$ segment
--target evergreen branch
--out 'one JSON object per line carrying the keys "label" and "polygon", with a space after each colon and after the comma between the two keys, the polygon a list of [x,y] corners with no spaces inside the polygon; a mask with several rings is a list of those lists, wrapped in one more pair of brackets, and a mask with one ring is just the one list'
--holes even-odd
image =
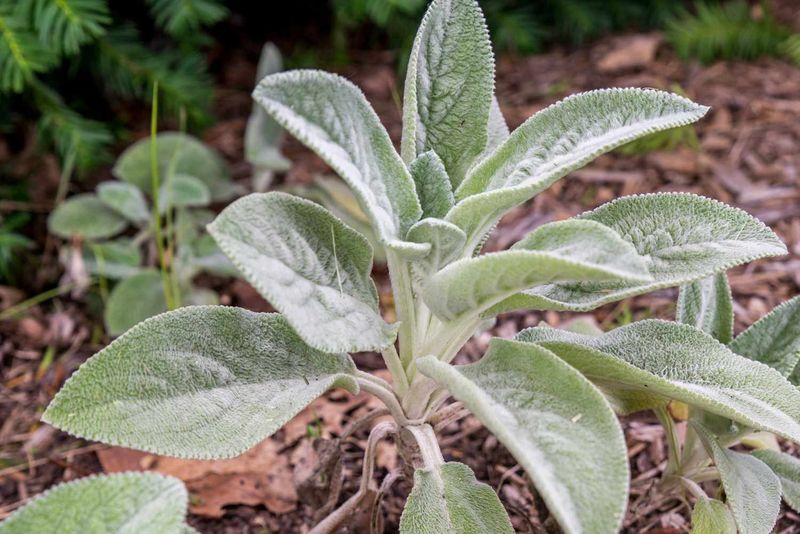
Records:
{"label": "evergreen branch", "polygon": [[55,64],[56,56],[39,42],[35,34],[28,29],[19,15],[6,3],[0,3],[0,93],[7,92],[21,92],[27,82],[32,79],[35,73],[47,71]]}
{"label": "evergreen branch", "polygon": [[18,9],[27,15],[30,27],[36,31],[42,44],[50,48],[57,54],[74,55],[81,46],[104,34],[107,26],[111,21],[109,10],[105,0],[20,0]]}
{"label": "evergreen branch", "polygon": [[151,12],[157,24],[169,34],[179,39],[192,38],[204,26],[209,26],[223,19],[228,13],[227,8],[220,2],[216,0],[148,0]]}
{"label": "evergreen branch", "polygon": [[668,24],[668,37],[676,51],[683,58],[695,57],[705,64],[718,59],[752,59],[766,55],[777,56],[781,54],[781,46],[790,35],[789,30],[781,26],[767,13],[757,19],[752,18],[749,5],[742,0],[737,0],[729,3],[719,5],[702,2],[697,4],[697,12],[693,15],[686,11],[679,17],[671,20]]}
{"label": "evergreen branch", "polygon": [[109,148],[113,140],[112,132],[103,123],[86,118],[66,106],[60,96],[53,90],[36,79],[32,79],[30,83],[35,101],[41,113],[39,123],[40,141],[50,141],[58,154],[64,161],[71,154],[79,171],[85,171],[108,159],[110,155]]}
{"label": "evergreen branch", "polygon": [[93,63],[97,76],[110,90],[128,98],[134,98],[146,101],[149,89],[157,82],[159,89],[159,97],[166,111],[172,114],[177,114],[181,108],[185,108],[190,118],[195,122],[202,122],[206,119],[212,92],[211,81],[201,57],[195,54],[181,54],[173,50],[166,50],[156,53],[141,44],[135,31],[131,28],[120,28],[111,31],[97,42],[98,58]]}

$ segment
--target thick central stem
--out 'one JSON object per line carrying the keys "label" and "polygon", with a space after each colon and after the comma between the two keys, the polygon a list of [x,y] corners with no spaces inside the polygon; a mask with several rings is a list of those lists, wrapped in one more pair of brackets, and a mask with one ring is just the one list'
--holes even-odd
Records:
{"label": "thick central stem", "polygon": [[415,326],[416,327],[414,295],[408,265],[393,252],[387,248],[386,253],[397,318],[400,323],[398,335],[398,340],[401,362],[405,368],[413,358]]}

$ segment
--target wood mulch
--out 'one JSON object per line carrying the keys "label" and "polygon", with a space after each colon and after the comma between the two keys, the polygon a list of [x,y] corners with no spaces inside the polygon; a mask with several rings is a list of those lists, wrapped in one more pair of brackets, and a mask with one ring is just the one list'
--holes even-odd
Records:
{"label": "wood mulch", "polygon": [[[634,156],[611,153],[563,180],[506,216],[488,244],[490,250],[504,249],[541,223],[563,219],[623,195],[661,191],[691,191],[743,208],[775,229],[791,251],[785,257],[755,262],[729,273],[735,299],[736,331],[742,330],[776,305],[797,294],[800,287],[800,68],[769,58],[751,62],[720,62],[706,67],[679,61],[656,35],[630,35],[605,39],[582,51],[557,50],[530,58],[500,57],[497,70],[497,95],[510,125],[514,128],[532,113],[571,93],[600,87],[641,86],[669,89],[676,84],[692,99],[713,109],[696,127],[700,147]],[[203,532],[306,532],[316,510],[325,505],[325,491],[304,484],[320,459],[329,458],[326,438],[340,437],[349,422],[360,417],[375,403],[338,392],[329,394],[263,445],[263,455],[223,464],[177,465],[166,459],[118,450],[72,438],[39,422],[40,413],[71,372],[105,343],[93,305],[64,296],[28,311],[23,318],[0,323],[0,519],[10,513],[25,500],[62,481],[104,470],[155,468],[185,478],[193,495],[191,524]],[[496,487],[519,532],[558,532],[553,519],[508,451],[471,416],[442,430],[441,441],[445,457],[467,463],[481,480]],[[625,532],[688,533],[690,509],[680,500],[657,501],[651,494],[666,457],[663,431],[653,416],[641,414],[624,420],[632,472],[631,502],[625,521]],[[361,86],[397,142],[400,134],[400,116],[396,98],[399,85],[390,53],[365,53],[342,72]],[[205,133],[205,138],[231,160],[236,176],[245,181],[249,171],[242,161],[241,139],[249,105],[248,88],[243,84],[218,90],[219,123]],[[675,288],[599,308],[592,316],[606,329],[647,317],[673,318]],[[481,355],[491,336],[512,337],[519,329],[545,321],[555,326],[569,319],[571,314],[515,312],[502,316],[492,331],[471,339],[456,361],[473,361]],[[355,492],[366,434],[363,429],[340,441],[344,478],[339,503]],[[297,165],[279,181],[284,185],[307,183],[315,173],[327,171],[323,163],[291,139],[284,150]],[[211,278],[205,281],[221,291],[223,302],[263,311],[270,308],[247,284]],[[395,532],[410,481],[403,479],[388,488],[381,507],[385,532]],[[385,445],[378,458],[378,481],[398,465],[392,444]],[[800,517],[784,508],[776,531],[797,532]],[[252,79],[253,59],[238,57],[230,64],[245,71],[229,75],[235,79]],[[0,287],[0,309],[32,294]],[[381,368],[377,355],[357,355],[358,364],[367,369]],[[385,269],[375,269],[381,292],[388,293]],[[365,532],[364,519],[358,519],[352,532]],[[654,43],[655,55],[642,48]]]}

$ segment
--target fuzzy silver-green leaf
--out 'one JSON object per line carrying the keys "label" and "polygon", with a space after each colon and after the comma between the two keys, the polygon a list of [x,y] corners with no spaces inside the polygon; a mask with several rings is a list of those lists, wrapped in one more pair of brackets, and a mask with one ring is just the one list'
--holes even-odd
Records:
{"label": "fuzzy silver-green leaf", "polygon": [[678,400],[754,428],[770,431],[800,443],[800,392],[775,370],[736,354],[722,344],[696,328],[678,323],[656,320],[645,320],[618,328],[600,336],[586,336],[547,327],[528,328],[517,335],[519,340],[538,344],[554,352],[597,384],[615,401],[623,413],[660,406],[670,399]]}
{"label": "fuzzy silver-green leaf", "polygon": [[496,96],[493,97],[489,115],[488,128],[488,134],[487,145],[485,149],[483,157],[485,157],[492,153],[497,147],[507,140],[510,135],[510,131],[503,114]]}
{"label": "fuzzy silver-green leaf", "polygon": [[350,352],[382,349],[394,341],[396,329],[384,321],[379,313],[377,291],[371,279],[372,252],[367,240],[316,203],[283,193],[251,194],[227,207],[208,228],[220,247],[253,286],[286,318],[307,344],[329,352]]}
{"label": "fuzzy silver-green leaf", "polygon": [[[291,162],[282,155],[279,149],[283,136],[283,130],[279,124],[269,117],[263,108],[255,103],[246,125],[244,141],[245,158],[259,170],[285,171],[291,167]],[[256,72],[256,84],[268,75],[283,71],[282,57],[278,48],[273,43],[269,42],[263,46]]]}
{"label": "fuzzy silver-green leaf", "polygon": [[715,438],[701,427],[695,427],[713,459],[715,466],[719,471],[727,502],[731,510],[740,534],[770,534],[780,514],[781,483],[777,475],[763,462],[753,455],[728,449],[719,444]]}
{"label": "fuzzy silver-green leaf", "polygon": [[513,534],[514,530],[506,512],[493,489],[489,486],[476,480],[474,473],[468,466],[457,462],[449,462],[435,467],[416,469],[414,475],[414,486],[403,511],[400,522],[400,533],[405,534]]}
{"label": "fuzzy silver-green leaf", "polygon": [[47,221],[49,231],[53,234],[66,239],[76,236],[86,239],[102,239],[112,237],[126,228],[129,224],[125,217],[110,207],[94,194],[88,193],[73,196],[58,205],[50,214]]}
{"label": "fuzzy silver-green leaf", "polygon": [[494,61],[488,31],[480,8],[475,0],[434,0],[429,7],[418,30],[409,60],[404,92],[402,151],[403,159],[409,164],[419,155],[433,149],[442,159],[454,189],[462,182],[468,170],[487,146],[489,118],[494,89]]}
{"label": "fuzzy silver-green leaf", "polygon": [[159,210],[163,213],[169,208],[194,207],[200,207],[207,206],[211,201],[211,193],[207,185],[201,180],[193,176],[180,173],[173,174],[175,175],[165,177],[161,185],[159,192]]}
{"label": "fuzzy silver-green leaf", "polygon": [[[208,187],[214,200],[228,200],[234,193],[227,165],[221,156],[194,137],[176,132],[162,132],[156,136],[158,173],[159,180],[162,184],[170,174],[184,174],[192,176],[204,182]],[[151,156],[151,138],[144,138],[127,148],[119,157],[111,171],[118,178],[135,185],[148,194],[152,193]]]}
{"label": "fuzzy silver-green leaf", "polygon": [[780,480],[781,484],[781,491],[783,498],[789,506],[796,511],[800,512],[800,459],[796,458],[788,453],[765,449],[752,451],[752,455],[760,460],[770,467]]}
{"label": "fuzzy silver-green leaf", "polygon": [[109,241],[85,244],[82,250],[83,264],[88,273],[112,279],[122,279],[130,277],[141,272],[142,256],[140,249],[130,238],[122,237]]}
{"label": "fuzzy silver-green leaf", "polygon": [[691,325],[707,333],[725,345],[730,343],[733,337],[733,325],[734,321],[732,296],[726,273],[722,272],[681,287],[677,304],[677,311],[676,320],[681,323]]}
{"label": "fuzzy silver-green leaf", "polygon": [[623,89],[606,89],[573,95],[535,114],[512,133],[495,151],[473,168],[456,191],[457,206],[448,214],[448,220],[464,229],[470,242],[477,242],[505,212],[531,198],[568,173],[581,167],[600,155],[635,139],[654,132],[691,123],[700,119],[708,109],[680,96],[661,91],[627,88]]}
{"label": "fuzzy silver-green leaf", "polygon": [[183,530],[188,504],[188,496],[185,486],[177,479],[153,473],[136,473],[131,472],[100,476],[95,475],[58,485],[31,500],[0,524],[0,534],[137,534],[143,532],[156,532],[166,534],[180,534]]}
{"label": "fuzzy silver-green leaf", "polygon": [[98,197],[108,206],[132,222],[140,224],[149,220],[150,216],[150,212],[144,195],[140,189],[134,185],[126,182],[114,181],[107,181],[98,185],[97,190]]}
{"label": "fuzzy silver-green leaf", "polygon": [[315,70],[300,70],[269,75],[256,86],[253,96],[268,114],[299,140],[313,150],[350,185],[382,242],[386,244],[402,239],[409,228],[420,218],[421,209],[415,193],[413,180],[374,111],[360,90],[350,82],[339,76]]}
{"label": "fuzzy silver-green leaf", "polygon": [[730,510],[723,502],[713,499],[699,499],[696,503],[691,515],[692,527],[691,534],[737,534],[737,530],[735,522]]}
{"label": "fuzzy silver-green leaf", "polygon": [[409,169],[415,184],[416,191],[422,208],[422,218],[432,218],[443,219],[454,203],[452,188],[444,164],[434,151],[429,151],[420,155],[410,164]]}
{"label": "fuzzy silver-green leaf", "polygon": [[493,314],[515,308],[518,300],[514,297],[521,291],[556,281],[605,280],[650,280],[645,262],[631,245],[606,226],[589,221],[570,220],[542,225],[507,251],[486,254],[475,258],[463,259],[449,265],[426,281],[421,295],[428,307],[441,318],[451,320],[470,314]]}
{"label": "fuzzy silver-green leaf", "polygon": [[440,219],[426,218],[413,225],[407,235],[407,239],[413,242],[430,245],[430,252],[420,259],[413,262],[412,267],[421,278],[435,272],[459,257],[466,239],[465,234],[457,227]]}
{"label": "fuzzy silver-green leaf", "polygon": [[772,230],[742,210],[700,196],[682,193],[658,193],[620,198],[577,217],[607,225],[635,247],[639,254],[648,258],[647,264],[654,281],[644,283],[616,282],[587,282],[541,286],[520,294],[517,308],[589,311],[603,304],[668,287],[687,284],[744,263],[765,257],[786,254],[786,248]]}
{"label": "fuzzy silver-green leaf", "polygon": [[155,317],[135,326],[81,366],[58,393],[43,415],[43,420],[78,437],[170,456],[208,459],[233,457],[250,448],[276,431],[312,401],[336,385],[357,393],[355,367],[348,355],[324,353],[306,345],[280,314],[255,313],[238,308],[219,306],[184,307]]}
{"label": "fuzzy silver-green leaf", "polygon": [[600,391],[578,372],[550,351],[534,345],[495,338],[491,342],[488,352],[477,364],[453,366],[427,355],[417,361],[418,370],[443,385],[477,417],[509,450],[525,469],[550,510],[566,532],[614,532],[621,524],[627,501],[629,472],[624,438],[614,413]]}
{"label": "fuzzy silver-green leaf", "polygon": [[113,336],[121,334],[140,322],[168,310],[163,288],[162,276],[159,272],[152,269],[147,269],[117,283],[109,294],[104,313],[105,322],[108,333]]}
{"label": "fuzzy silver-green leaf", "polygon": [[797,369],[800,358],[800,297],[796,297],[778,306],[735,338],[730,344],[731,350],[745,357],[761,362],[774,368],[786,377],[795,385],[800,385],[800,373]]}

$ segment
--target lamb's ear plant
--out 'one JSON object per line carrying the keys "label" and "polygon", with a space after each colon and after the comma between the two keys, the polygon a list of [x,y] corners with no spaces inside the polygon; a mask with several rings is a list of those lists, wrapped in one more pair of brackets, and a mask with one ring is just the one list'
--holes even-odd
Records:
{"label": "lamb's ear plant", "polygon": [[188,492],[181,481],[172,477],[146,472],[128,472],[109,475],[96,475],[60,484],[28,502],[0,524],[0,534],[81,534],[133,534],[141,532],[156,532],[166,534],[189,534],[196,531],[185,523],[188,504]]}
{"label": "lamb's ear plant", "polygon": [[[482,14],[475,0],[434,0],[423,20],[408,64],[400,155],[359,89],[341,77],[317,71],[282,72],[263,79],[253,95],[275,121],[316,152],[351,187],[387,259],[397,322],[385,321],[370,274],[373,252],[366,239],[318,204],[283,193],[254,194],[234,202],[208,227],[214,239],[248,280],[280,313],[270,314],[217,306],[187,307],[145,320],[86,362],[57,395],[42,418],[77,436],[178,457],[220,458],[238,455],[273,433],[317,397],[334,387],[371,393],[383,401],[395,420],[374,426],[367,443],[360,490],[314,528],[329,533],[352,514],[371,491],[376,442],[391,434],[415,483],[399,525],[402,532],[513,532],[499,497],[462,463],[444,460],[434,429],[471,411],[517,458],[564,532],[614,532],[620,527],[628,498],[629,472],[625,441],[614,412],[664,407],[667,398],[676,398],[723,417],[792,438],[800,439],[800,392],[777,372],[737,355],[694,327],[649,320],[595,338],[540,328],[525,331],[515,340],[494,338],[478,363],[456,366],[451,363],[467,339],[500,312],[518,309],[582,310],[665,287],[691,283],[753,259],[786,253],[775,233],[743,211],[688,193],[625,197],[572,219],[541,225],[507,251],[480,254],[481,244],[503,214],[599,155],[644,135],[699,120],[708,109],[679,96],[654,90],[608,89],[575,95],[538,113],[510,135],[493,92],[493,56]],[[380,351],[391,374],[391,383],[357,369],[348,352]]]}
{"label": "lamb's ear plant", "polygon": [[[800,355],[800,296],[781,305],[734,339],[733,334],[733,305],[725,273],[720,273],[681,287],[678,308],[678,322],[642,321],[604,333],[578,334],[546,327],[524,330],[516,338],[551,350],[581,371],[606,394],[621,414],[652,408],[666,428],[669,457],[663,476],[660,495],[695,498],[693,533],[737,532],[770,533],[779,515],[781,493],[791,507],[799,506],[800,460],[778,450],[774,434],[798,443],[799,438],[800,396],[794,374]],[[670,413],[684,413],[688,404],[688,424],[683,440]],[[750,455],[730,448],[739,444],[760,448]],[[719,490],[710,496],[703,487]]]}
{"label": "lamb's ear plant", "polygon": [[[221,158],[198,140],[186,134],[167,132],[155,137],[156,149],[158,192],[154,196],[151,163],[151,139],[144,139],[131,146],[120,157],[112,170],[116,179],[100,183],[95,193],[75,195],[58,206],[49,216],[48,225],[50,232],[62,238],[73,240],[74,246],[62,248],[62,262],[69,266],[79,265],[85,274],[116,282],[106,298],[104,316],[108,334],[118,335],[143,320],[183,304],[217,304],[217,296],[210,290],[194,286],[191,280],[201,271],[234,276],[238,272],[219,250],[203,228],[215,215],[205,208],[212,202],[229,199],[234,193],[227,166]],[[156,242],[163,238],[169,249],[164,263]],[[156,228],[155,217],[160,217],[163,226]],[[135,236],[120,235],[133,228]]]}
{"label": "lamb's ear plant", "polygon": [[[722,532],[771,533],[779,514],[781,495],[789,506],[800,511],[800,460],[780,450],[773,434],[798,442],[796,417],[779,424],[777,407],[789,416],[797,410],[798,363],[800,359],[800,297],[796,297],[780,305],[736,337],[733,333],[734,316],[731,292],[725,272],[682,286],[678,299],[677,320],[697,328],[693,336],[700,337],[699,330],[706,333],[706,344],[711,345],[711,337],[717,340],[715,352],[726,353],[726,358],[715,360],[716,373],[747,382],[751,393],[748,403],[762,400],[771,387],[773,400],[761,406],[761,413],[751,420],[695,403],[690,403],[685,437],[681,441],[669,412],[662,406],[656,408],[667,432],[670,451],[669,463],[663,477],[662,488],[666,491],[696,498],[692,532]],[[742,413],[741,398],[732,398],[729,391],[721,400]],[[731,449],[739,444],[755,448],[749,453]],[[783,396],[782,407],[774,402],[778,395]],[[717,488],[716,499],[705,491]],[[757,372],[761,379],[746,378]],[[673,395],[671,399],[686,402],[683,398]],[[753,388],[761,389],[761,394],[753,395]]]}

